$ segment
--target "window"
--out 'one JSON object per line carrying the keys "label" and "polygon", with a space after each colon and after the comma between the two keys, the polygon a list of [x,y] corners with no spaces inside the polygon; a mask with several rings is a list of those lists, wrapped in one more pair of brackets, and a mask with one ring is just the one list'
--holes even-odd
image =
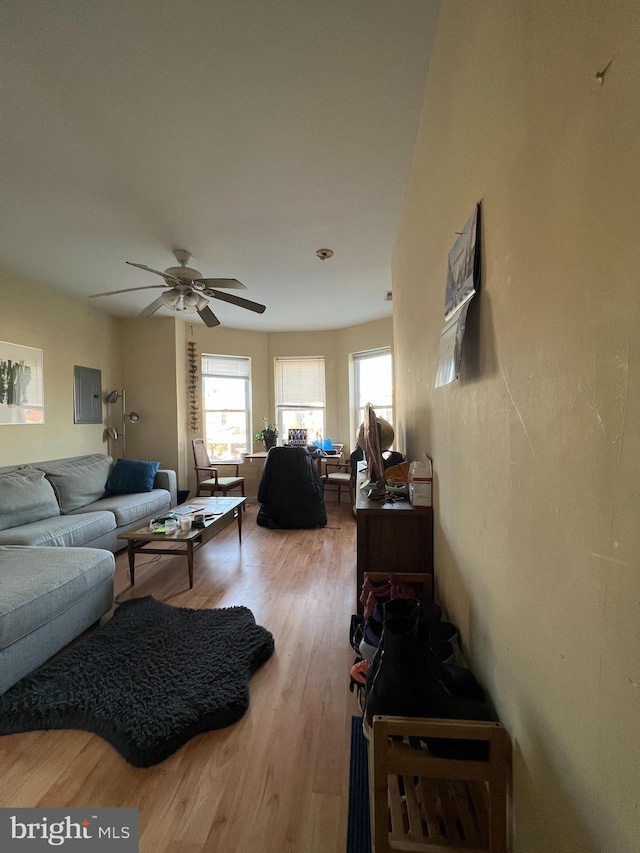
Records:
{"label": "window", "polygon": [[393,363],[390,347],[372,350],[353,354],[356,433],[364,418],[364,407],[369,402],[373,407],[377,416],[383,418],[393,425]]}
{"label": "window", "polygon": [[308,443],[324,438],[325,426],[325,367],[324,358],[275,358],[276,419],[282,442],[287,443],[289,430],[306,429]]}
{"label": "window", "polygon": [[251,393],[250,380],[250,358],[232,357],[213,355],[202,355],[202,379],[204,422],[204,438],[211,461],[240,460],[242,454],[250,451],[253,447],[249,440],[251,435],[250,406]]}

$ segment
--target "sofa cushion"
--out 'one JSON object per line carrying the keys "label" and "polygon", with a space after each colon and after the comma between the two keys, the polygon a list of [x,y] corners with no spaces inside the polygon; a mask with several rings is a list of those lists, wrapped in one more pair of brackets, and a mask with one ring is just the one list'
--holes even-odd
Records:
{"label": "sofa cushion", "polygon": [[62,614],[97,587],[112,582],[114,567],[114,556],[109,552],[97,549],[26,548],[25,547],[0,547],[0,581],[2,585],[2,595],[0,599],[0,649],[4,649]]}
{"label": "sofa cushion", "polygon": [[105,484],[111,470],[112,457],[101,454],[95,454],[64,461],[38,464],[39,470],[43,470],[54,488],[62,514],[70,512],[79,507],[92,503],[105,495]]}
{"label": "sofa cushion", "polygon": [[160,512],[169,508],[171,504],[170,493],[163,489],[155,489],[150,492],[135,494],[110,495],[93,504],[75,510],[71,515],[78,515],[99,510],[113,512],[118,527],[131,526],[143,518]]}
{"label": "sofa cushion", "polygon": [[107,492],[118,494],[125,494],[149,492],[152,490],[155,476],[160,467],[160,462],[118,459],[106,484]]}
{"label": "sofa cushion", "polygon": [[53,489],[42,471],[26,467],[9,473],[0,474],[0,531],[19,525],[23,525],[60,515],[60,509]]}
{"label": "sofa cushion", "polygon": [[0,531],[0,545],[10,544],[15,545],[46,546],[80,546],[116,528],[116,523],[114,514],[110,512],[94,512],[81,515],[59,516]]}

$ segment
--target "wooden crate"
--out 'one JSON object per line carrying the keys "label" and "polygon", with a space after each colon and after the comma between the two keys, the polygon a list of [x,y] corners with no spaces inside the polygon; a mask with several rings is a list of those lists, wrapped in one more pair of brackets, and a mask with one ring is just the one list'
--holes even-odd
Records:
{"label": "wooden crate", "polygon": [[[507,853],[507,786],[510,770],[511,749],[507,734],[500,723],[418,718],[384,717],[374,717],[369,744],[369,777],[372,847],[374,853],[390,853],[394,851],[429,851],[433,853],[456,850],[472,853]],[[423,740],[427,737],[484,740],[489,744],[489,758],[486,762],[438,758],[429,753]]]}

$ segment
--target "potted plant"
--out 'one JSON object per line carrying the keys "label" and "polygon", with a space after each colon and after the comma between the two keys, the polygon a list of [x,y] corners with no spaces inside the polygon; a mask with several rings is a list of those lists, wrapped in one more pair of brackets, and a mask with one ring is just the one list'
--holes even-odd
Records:
{"label": "potted plant", "polygon": [[270,423],[268,419],[264,416],[263,421],[263,428],[255,435],[254,440],[263,442],[264,446],[267,451],[277,443],[278,430],[276,426]]}

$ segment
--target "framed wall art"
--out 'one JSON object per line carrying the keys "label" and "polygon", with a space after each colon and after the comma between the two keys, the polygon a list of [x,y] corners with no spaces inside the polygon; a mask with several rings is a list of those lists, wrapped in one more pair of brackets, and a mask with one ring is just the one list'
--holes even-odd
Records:
{"label": "framed wall art", "polygon": [[29,425],[44,423],[43,366],[43,350],[8,342],[0,341],[0,425],[16,424]]}
{"label": "framed wall art", "polygon": [[445,325],[441,333],[438,366],[435,387],[441,387],[458,379],[462,355],[462,342],[466,324],[467,314],[471,300],[479,289],[481,265],[480,250],[480,203],[477,203],[472,214],[463,228],[449,253],[446,289],[445,294]]}

